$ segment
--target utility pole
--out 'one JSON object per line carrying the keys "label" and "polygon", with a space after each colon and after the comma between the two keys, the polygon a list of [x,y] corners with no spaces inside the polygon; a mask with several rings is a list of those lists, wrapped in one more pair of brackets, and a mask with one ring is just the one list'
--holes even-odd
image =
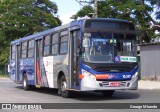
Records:
{"label": "utility pole", "polygon": [[86,3],[90,5],[90,4],[94,4],[94,10],[93,17],[96,18],[98,17],[97,10],[97,5],[98,7],[97,2],[99,0],[89,0],[91,1],[83,0],[78,1],[81,3]]}
{"label": "utility pole", "polygon": [[97,18],[98,17],[97,10],[98,5],[97,4],[97,0],[94,0],[94,18]]}

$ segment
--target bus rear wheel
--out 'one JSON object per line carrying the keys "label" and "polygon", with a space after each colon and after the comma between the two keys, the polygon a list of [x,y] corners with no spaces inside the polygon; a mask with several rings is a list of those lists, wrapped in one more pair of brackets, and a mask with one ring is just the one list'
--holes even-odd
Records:
{"label": "bus rear wheel", "polygon": [[30,90],[31,86],[30,88],[30,84],[29,86],[27,80],[27,76],[28,75],[24,74],[23,79],[23,88],[25,91]]}
{"label": "bus rear wheel", "polygon": [[71,91],[67,90],[67,84],[65,76],[63,75],[60,80],[59,83],[59,89],[62,97],[67,98],[71,97]]}
{"label": "bus rear wheel", "polygon": [[108,97],[114,96],[113,95],[115,91],[116,90],[108,90],[106,91],[102,91],[103,96]]}

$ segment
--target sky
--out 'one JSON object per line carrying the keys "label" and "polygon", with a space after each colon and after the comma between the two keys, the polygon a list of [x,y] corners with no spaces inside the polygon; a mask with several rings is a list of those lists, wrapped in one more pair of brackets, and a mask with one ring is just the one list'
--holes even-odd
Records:
{"label": "sky", "polygon": [[[70,17],[78,12],[82,7],[83,6],[79,6],[81,5],[75,0],[49,0],[55,2],[57,4],[58,8],[58,13],[57,14],[62,22],[62,26],[64,24],[70,23],[69,22],[73,21],[73,19],[70,19]],[[151,15],[154,16],[154,13]],[[79,1],[81,0],[79,0],[77,0]],[[85,0],[82,0],[83,1]]]}
{"label": "sky", "polygon": [[77,13],[77,11],[79,11],[81,7],[76,1],[77,0],[49,0],[55,2],[57,4],[58,8],[58,13],[57,14],[62,22],[62,24],[64,24],[68,23],[74,19],[70,19],[71,16]]}

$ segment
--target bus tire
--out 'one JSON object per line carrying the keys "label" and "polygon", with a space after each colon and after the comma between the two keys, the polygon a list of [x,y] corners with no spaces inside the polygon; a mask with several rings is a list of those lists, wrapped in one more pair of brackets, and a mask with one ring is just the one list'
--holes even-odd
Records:
{"label": "bus tire", "polygon": [[61,95],[63,98],[67,98],[71,97],[71,91],[67,90],[67,84],[65,76],[63,75],[60,80],[59,83],[59,88]]}
{"label": "bus tire", "polygon": [[108,97],[112,97],[115,91],[116,90],[108,90],[106,91],[102,91],[103,96]]}
{"label": "bus tire", "polygon": [[30,88],[30,85],[28,85],[27,78],[27,74],[24,74],[23,79],[23,88],[25,91],[30,90],[31,86]]}

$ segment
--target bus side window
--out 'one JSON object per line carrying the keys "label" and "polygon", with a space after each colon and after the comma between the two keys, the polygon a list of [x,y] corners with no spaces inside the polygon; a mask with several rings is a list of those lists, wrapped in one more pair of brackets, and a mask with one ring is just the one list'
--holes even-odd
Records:
{"label": "bus side window", "polygon": [[52,55],[53,55],[57,54],[58,50],[58,33],[56,33],[52,35],[52,46],[51,44],[52,48],[51,46],[52,51],[51,49]]}
{"label": "bus side window", "polygon": [[60,53],[63,53],[61,54],[66,53],[68,52],[68,42],[64,42],[60,44]]}
{"label": "bus side window", "polygon": [[50,35],[44,37],[44,42],[43,47],[44,45],[43,50],[43,54],[44,56],[48,56],[50,53]]}
{"label": "bus side window", "polygon": [[27,42],[23,42],[22,45],[21,58],[26,58],[27,54]]}
{"label": "bus side window", "polygon": [[66,31],[62,31],[60,35],[61,36],[60,39],[60,53],[63,54],[67,53],[68,51],[68,30],[64,30]]}
{"label": "bus side window", "polygon": [[33,57],[34,55],[34,40],[32,40],[28,42],[28,51],[27,54],[28,52],[27,56],[29,57]]}
{"label": "bus side window", "polygon": [[15,47],[17,46],[13,45],[12,44],[11,51],[11,59],[15,59]]}

